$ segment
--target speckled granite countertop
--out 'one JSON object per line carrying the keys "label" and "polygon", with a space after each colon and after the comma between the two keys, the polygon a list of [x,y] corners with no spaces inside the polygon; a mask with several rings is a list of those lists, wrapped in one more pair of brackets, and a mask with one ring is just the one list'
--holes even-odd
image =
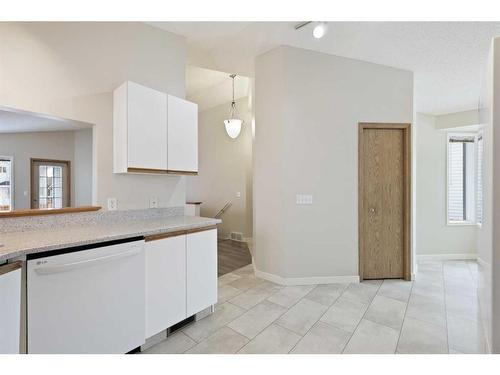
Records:
{"label": "speckled granite countertop", "polygon": [[171,216],[169,217],[118,222],[106,222],[83,225],[75,225],[56,228],[35,229],[31,231],[0,233],[0,255],[0,263],[16,257],[34,253],[73,247],[141,236],[149,236],[184,230],[201,228],[216,225],[222,221],[218,219],[190,216]]}

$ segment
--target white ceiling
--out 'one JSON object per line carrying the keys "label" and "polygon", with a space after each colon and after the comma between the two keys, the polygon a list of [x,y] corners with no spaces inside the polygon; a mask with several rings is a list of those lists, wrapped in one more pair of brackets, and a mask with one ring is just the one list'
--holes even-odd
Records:
{"label": "white ceiling", "polygon": [[500,22],[328,22],[328,31],[324,38],[317,40],[311,36],[312,24],[298,31],[294,29],[295,23],[287,22],[155,22],[150,24],[186,37],[188,46],[188,60],[190,64],[220,71],[233,72],[253,77],[254,60],[256,56],[279,45],[289,45],[396,67],[413,71],[415,76],[415,102],[417,111],[427,113],[440,114],[476,108],[479,96],[481,73],[485,63],[491,38],[500,35]]}
{"label": "white ceiling", "polygon": [[[232,98],[232,80],[228,73],[202,68],[189,65],[186,69],[186,95],[187,99],[198,104],[199,110],[202,111],[222,104],[231,102]],[[242,76],[235,77],[235,100],[248,96],[250,86],[250,82],[249,78]]]}
{"label": "white ceiling", "polygon": [[48,116],[34,113],[15,110],[10,108],[0,107],[0,133],[11,133],[34,132],[59,131],[70,131],[80,129],[89,128],[93,125],[87,123]]}

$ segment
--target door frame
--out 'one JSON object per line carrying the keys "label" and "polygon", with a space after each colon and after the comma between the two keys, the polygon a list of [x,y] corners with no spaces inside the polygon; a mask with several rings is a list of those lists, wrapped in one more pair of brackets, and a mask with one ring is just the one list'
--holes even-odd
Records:
{"label": "door frame", "polygon": [[41,162],[52,163],[67,164],[67,174],[68,196],[68,207],[71,207],[71,198],[72,200],[71,191],[72,190],[71,183],[71,161],[67,160],[46,159],[44,158],[30,158],[30,208],[33,209],[33,199],[32,194],[33,196],[34,173],[34,163]]}
{"label": "door frame", "polygon": [[411,281],[412,258],[411,245],[412,205],[412,175],[411,171],[412,159],[411,123],[371,123],[359,122],[358,129],[358,238],[359,250],[358,267],[360,282],[364,279],[363,269],[364,249],[364,240],[363,236],[364,232],[364,206],[363,202],[364,190],[364,183],[363,138],[365,129],[387,129],[394,130],[399,129],[403,131],[403,150],[404,164],[403,169],[404,191],[404,207],[403,224],[404,230],[403,253],[403,276],[404,280]]}

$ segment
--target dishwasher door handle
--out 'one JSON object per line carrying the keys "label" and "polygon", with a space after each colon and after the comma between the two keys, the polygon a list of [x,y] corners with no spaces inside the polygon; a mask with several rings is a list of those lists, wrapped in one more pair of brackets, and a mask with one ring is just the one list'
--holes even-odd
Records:
{"label": "dishwasher door handle", "polygon": [[119,253],[86,260],[57,265],[50,266],[42,266],[34,269],[35,272],[40,275],[46,275],[59,273],[87,267],[102,263],[108,262],[133,256],[139,254],[142,250],[142,248],[136,248],[131,250]]}

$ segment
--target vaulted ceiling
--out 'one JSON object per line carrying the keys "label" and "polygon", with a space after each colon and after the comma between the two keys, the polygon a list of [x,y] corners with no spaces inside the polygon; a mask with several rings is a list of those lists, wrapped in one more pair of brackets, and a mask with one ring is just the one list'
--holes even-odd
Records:
{"label": "vaulted ceiling", "polygon": [[[232,96],[232,80],[229,76],[230,73],[217,71],[188,65],[186,69],[186,98],[191,101],[197,103],[200,111],[231,102]],[[235,95],[235,100],[248,96],[250,87],[250,78],[242,76],[237,76],[234,83]]]}
{"label": "vaulted ceiling", "polygon": [[153,22],[152,25],[183,36],[187,39],[189,64],[225,72],[233,72],[252,77],[255,57],[279,45],[288,45],[362,60],[414,71],[415,81],[415,105],[418,112],[440,114],[476,108],[479,96],[481,75],[492,37],[500,35],[500,22],[328,22],[328,33],[321,39],[314,39],[311,34],[312,24],[295,31],[293,22]]}

